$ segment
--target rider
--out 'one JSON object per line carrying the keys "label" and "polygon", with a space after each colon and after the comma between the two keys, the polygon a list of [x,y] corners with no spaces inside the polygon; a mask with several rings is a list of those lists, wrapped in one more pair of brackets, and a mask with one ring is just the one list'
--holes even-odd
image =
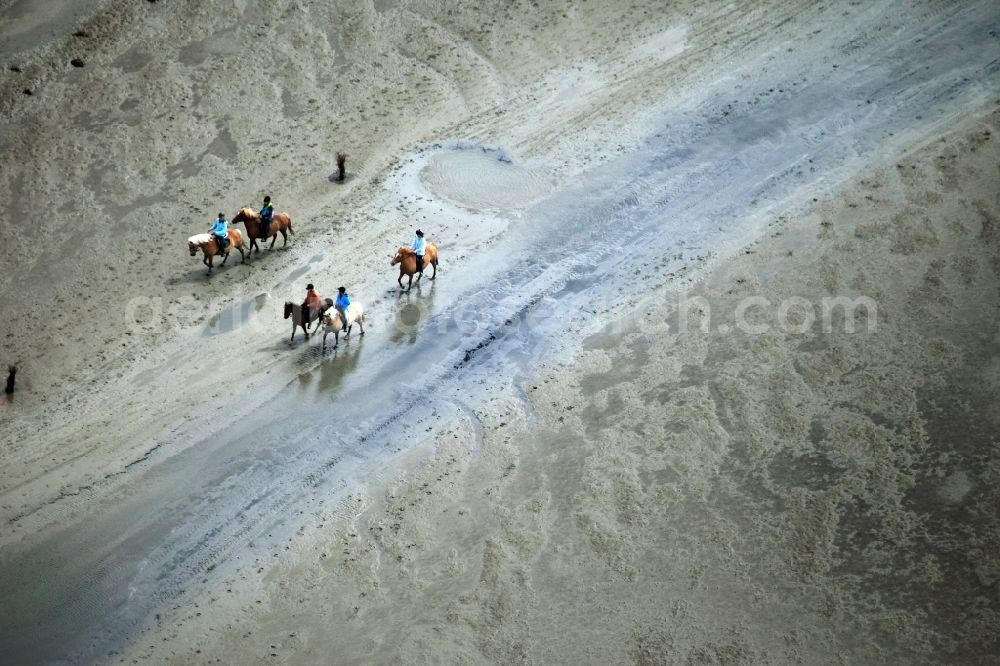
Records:
{"label": "rider", "polygon": [[425,244],[424,235],[421,229],[417,229],[415,233],[416,235],[415,239],[411,247],[415,254],[417,263],[416,268],[418,273],[422,274],[423,264],[423,259],[425,251]]}
{"label": "rider", "polygon": [[347,328],[347,321],[346,312],[351,302],[344,286],[340,286],[338,289],[338,295],[335,302],[335,308],[340,316],[343,328]]}
{"label": "rider", "polygon": [[306,297],[302,305],[305,326],[312,322],[311,309],[315,309],[318,315],[321,305],[321,298],[318,292],[314,288],[314,284],[310,283],[306,286],[307,292]]}
{"label": "rider", "polygon": [[263,202],[263,206],[260,211],[261,237],[266,239],[268,236],[268,228],[272,220],[274,210],[270,196],[265,196]]}
{"label": "rider", "polygon": [[212,227],[208,232],[213,235],[218,244],[219,252],[223,253],[225,249],[225,243],[227,239],[228,231],[228,223],[223,212],[220,212]]}

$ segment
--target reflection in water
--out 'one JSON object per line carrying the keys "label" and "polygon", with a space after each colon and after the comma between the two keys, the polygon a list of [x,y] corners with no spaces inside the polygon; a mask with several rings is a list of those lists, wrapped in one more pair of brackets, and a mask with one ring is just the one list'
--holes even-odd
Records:
{"label": "reflection in water", "polygon": [[349,338],[357,343],[346,347],[343,343],[322,360],[318,368],[319,376],[318,391],[323,393],[336,392],[340,387],[345,377],[354,372],[361,354],[360,346],[361,336],[355,338],[356,333]]}
{"label": "reflection in water", "polygon": [[433,314],[434,282],[430,282],[429,288],[422,289],[423,281],[408,292],[400,292],[394,305],[394,311],[393,328],[389,339],[396,344],[404,343],[411,345],[416,342],[420,322],[428,318]]}
{"label": "reflection in water", "polygon": [[336,349],[332,350],[328,349],[317,366],[308,371],[299,374],[300,390],[311,390],[316,393],[335,394],[340,388],[345,378],[354,372],[360,359],[362,338],[356,330],[347,338],[341,337],[341,345]]}

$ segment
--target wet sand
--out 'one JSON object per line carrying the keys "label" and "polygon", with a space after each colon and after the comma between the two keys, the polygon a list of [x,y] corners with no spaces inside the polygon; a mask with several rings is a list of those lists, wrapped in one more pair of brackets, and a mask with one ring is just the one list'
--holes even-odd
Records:
{"label": "wet sand", "polygon": [[[995,654],[997,538],[996,450],[1000,301],[997,111],[986,109],[946,134],[874,165],[806,215],[778,219],[764,236],[679,295],[647,301],[632,318],[560,340],[537,369],[522,378],[493,378],[464,399],[470,407],[399,461],[401,469],[331,508],[315,511],[276,559],[264,551],[183,611],[127,656],[143,661],[335,663],[977,663]],[[871,296],[877,310],[857,309],[852,333],[845,309],[833,310],[828,328],[821,321],[823,298]],[[735,314],[746,297],[766,299],[777,307],[754,306],[742,331]],[[237,615],[216,620],[212,608],[239,593]],[[682,302],[710,314],[679,326]]]}
{"label": "wet sand", "polygon": [[[3,354],[19,362],[18,393],[0,407],[0,562],[5,659],[36,661],[262,662],[555,662],[559,663],[976,662],[995,654],[996,516],[997,278],[997,41],[985,28],[998,19],[991,4],[842,7],[782,2],[714,8],[636,3],[456,7],[437,3],[106,2],[77,6],[73,22],[59,4],[0,3],[9,34],[0,84],[4,254],[0,261]],[[255,204],[266,193],[292,212],[297,233],[287,245],[242,266],[236,254],[210,278],[184,244],[217,213]],[[345,283],[371,314],[371,330],[332,353],[300,338],[290,344],[280,304],[299,298],[308,280],[327,294]],[[442,247],[442,276],[400,297],[387,257],[420,226]],[[822,298],[871,298],[857,331],[823,330]],[[336,151],[349,153],[347,183],[331,183]],[[768,330],[749,334],[733,319],[750,297],[744,320]],[[689,330],[697,311],[712,313],[708,331]],[[815,307],[816,320],[799,328],[805,302]],[[39,326],[39,302],[54,305]]]}

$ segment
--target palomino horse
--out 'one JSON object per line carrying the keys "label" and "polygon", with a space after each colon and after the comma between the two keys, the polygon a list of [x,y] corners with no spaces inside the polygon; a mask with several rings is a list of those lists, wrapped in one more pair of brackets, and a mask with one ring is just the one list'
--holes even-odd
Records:
{"label": "palomino horse", "polygon": [[[232,219],[232,224],[244,222],[250,244],[250,255],[255,247],[260,253],[260,248],[257,244],[256,239],[261,238],[267,239],[262,234],[259,214],[250,208],[242,208]],[[290,215],[287,211],[273,214],[271,223],[268,227],[267,233],[271,240],[269,249],[273,249],[279,231],[284,239],[283,246],[287,245],[287,232],[295,233],[293,229]]]}
{"label": "palomino horse", "polygon": [[292,318],[293,324],[292,334],[290,340],[293,341],[295,332],[298,327],[302,327],[304,331],[306,339],[309,339],[309,327],[314,321],[318,321],[323,313],[334,305],[333,300],[329,298],[324,299],[319,313],[314,308],[310,308],[310,313],[309,320],[305,321],[303,315],[303,309],[301,303],[294,303],[287,301],[284,304],[284,319]]}
{"label": "palomino horse", "polygon": [[[214,256],[220,253],[217,241],[212,234],[205,233],[192,236],[188,240],[190,255],[194,256],[199,248],[203,253],[203,262],[208,268],[210,274],[213,268]],[[243,237],[241,231],[236,229],[228,229],[227,234],[230,242],[223,253],[223,262],[219,265],[224,265],[232,248],[238,249],[245,264],[246,258]]]}
{"label": "palomino horse", "polygon": [[[398,249],[390,264],[391,266],[400,265],[400,271],[398,279],[399,286],[408,292],[413,282],[413,274],[418,273],[416,255],[410,247],[403,246]],[[429,279],[434,280],[436,276],[436,272],[438,264],[438,256],[436,244],[428,242],[426,245],[424,257],[424,264],[417,277],[418,283],[422,276],[423,270],[428,265],[432,265],[434,269],[432,275]],[[404,288],[401,280],[404,274],[409,276],[409,280],[408,285]]]}
{"label": "palomino horse", "polygon": [[[344,324],[338,311],[333,311],[323,313],[324,334],[323,339],[323,348],[325,351],[325,342],[327,335],[332,331],[335,335],[335,343],[332,348],[335,349],[339,346],[339,332],[344,329]],[[352,303],[348,307],[345,313],[346,322],[346,328],[345,337],[349,336],[352,328],[355,323],[359,324],[360,330],[360,335],[364,336],[364,311],[362,306],[357,303]]]}

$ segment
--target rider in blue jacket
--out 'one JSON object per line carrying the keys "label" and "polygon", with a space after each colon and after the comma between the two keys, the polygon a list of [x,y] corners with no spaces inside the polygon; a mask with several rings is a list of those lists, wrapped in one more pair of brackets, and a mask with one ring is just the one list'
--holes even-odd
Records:
{"label": "rider in blue jacket", "polygon": [[334,307],[340,316],[343,327],[346,328],[347,324],[346,312],[351,302],[344,286],[340,286],[338,289],[338,295],[336,299]]}
{"label": "rider in blue jacket", "polygon": [[417,265],[416,267],[418,273],[422,274],[425,249],[425,243],[423,231],[418,228],[415,233],[416,235],[415,239],[411,247],[415,253]]}
{"label": "rider in blue jacket", "polygon": [[268,229],[273,217],[274,210],[270,196],[264,196],[263,205],[259,214],[261,222],[261,238],[267,238],[268,234]]}
{"label": "rider in blue jacket", "polygon": [[220,212],[217,219],[214,220],[212,228],[209,231],[215,238],[218,244],[220,253],[224,252],[228,233],[228,223],[225,217],[224,213]]}

